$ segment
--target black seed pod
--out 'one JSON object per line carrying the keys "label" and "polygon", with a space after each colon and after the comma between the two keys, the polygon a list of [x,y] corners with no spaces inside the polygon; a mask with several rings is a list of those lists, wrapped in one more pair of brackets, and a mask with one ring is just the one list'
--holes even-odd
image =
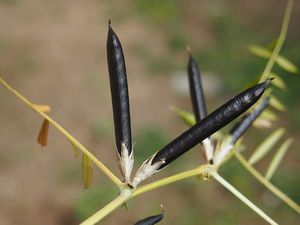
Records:
{"label": "black seed pod", "polygon": [[183,133],[158,152],[154,157],[152,161],[152,165],[159,162],[165,162],[160,165],[159,169],[163,168],[193,147],[211,135],[215,132],[223,127],[229,123],[234,119],[240,115],[253,105],[261,96],[270,82],[270,79],[266,80],[266,81],[246,90],[230,100],[198,123]]}
{"label": "black seed pod", "polygon": [[230,132],[231,138],[231,143],[234,144],[247,130],[252,124],[259,115],[263,112],[265,108],[269,105],[270,97],[266,97],[251,113],[245,116],[232,128]]}
{"label": "black seed pod", "polygon": [[120,42],[117,36],[111,27],[109,22],[108,36],[107,41],[107,57],[109,73],[112,102],[114,120],[115,132],[116,145],[119,153],[121,156],[122,148],[122,144],[124,144],[128,152],[129,156],[132,150],[131,131],[130,115],[129,100],[127,80],[126,70],[124,57],[122,47]]}
{"label": "black seed pod", "polygon": [[188,70],[189,87],[192,104],[195,117],[197,122],[199,122],[206,117],[207,114],[205,100],[203,89],[201,81],[201,77],[199,67],[197,63],[192,56],[193,55],[189,55]]}
{"label": "black seed pod", "polygon": [[163,214],[159,214],[157,215],[151,216],[139,221],[134,224],[135,225],[153,225],[159,222],[163,219]]}

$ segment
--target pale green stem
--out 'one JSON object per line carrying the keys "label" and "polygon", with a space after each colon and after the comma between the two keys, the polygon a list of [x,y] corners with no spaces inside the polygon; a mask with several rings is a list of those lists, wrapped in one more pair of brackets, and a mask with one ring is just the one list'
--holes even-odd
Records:
{"label": "pale green stem", "polygon": [[277,223],[260,209],[241,193],[229,183],[222,177],[217,173],[216,172],[211,174],[212,176],[213,177],[222,185],[233,194],[242,201],[249,207],[254,211],[266,221],[270,224],[273,225],[278,225],[278,223]]}
{"label": "pale green stem", "polygon": [[288,0],[288,1],[285,12],[284,17],[283,23],[281,29],[278,39],[274,48],[271,56],[260,78],[259,82],[261,82],[265,80],[269,77],[271,71],[276,59],[277,58],[280,51],[285,40],[289,24],[292,10],[293,6],[293,0]]}
{"label": "pale green stem", "polygon": [[175,175],[167,177],[157,181],[153,182],[149,184],[144,185],[136,189],[133,193],[132,197],[134,197],[140,195],[144,193],[160,187],[165,186],[172,183],[194,176],[199,175],[208,175],[213,171],[215,167],[211,165],[207,164],[194,169],[179,173]]}
{"label": "pale green stem", "polygon": [[93,161],[108,177],[112,182],[116,184],[119,188],[122,187],[122,183],[105,165],[100,161],[85,147],[78,141],[60,125],[49,116],[43,112],[38,108],[30,101],[27,99],[17,91],[1,78],[0,77],[0,82],[10,91],[15,95],[32,109],[44,118],[49,121],[49,123],[53,125],[55,127],[77,147]]}
{"label": "pale green stem", "polygon": [[101,220],[106,216],[116,209],[117,208],[124,204],[128,198],[123,196],[124,195],[120,195],[112,201],[100,210],[91,216],[79,225],[93,225],[100,221]]}
{"label": "pale green stem", "polygon": [[243,166],[249,172],[261,183],[275,195],[283,201],[293,209],[300,214],[300,208],[298,204],[296,203],[280,190],[270,182],[263,176],[253,167],[249,164],[245,158],[238,152],[236,150],[235,155],[236,157]]}

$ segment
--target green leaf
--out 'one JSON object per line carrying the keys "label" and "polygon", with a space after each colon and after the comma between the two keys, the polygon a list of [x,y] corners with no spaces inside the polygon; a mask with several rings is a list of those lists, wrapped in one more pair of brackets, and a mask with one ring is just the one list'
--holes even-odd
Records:
{"label": "green leaf", "polygon": [[278,75],[274,73],[271,73],[270,76],[275,78],[272,82],[273,85],[283,90],[287,89],[286,88],[286,85],[282,78]]}
{"label": "green leaf", "polygon": [[278,100],[275,96],[272,95],[271,99],[270,100],[270,105],[276,109],[280,111],[285,111],[286,109],[282,102]]}
{"label": "green leaf", "polygon": [[[291,73],[296,73],[298,72],[298,68],[289,60],[286,58],[282,56],[278,55],[277,59],[276,57],[276,62],[278,66],[279,66],[283,69]],[[272,53],[271,51],[267,49],[260,46],[254,45],[250,45],[249,47],[249,51],[255,55],[263,58],[267,58],[267,59],[271,57]]]}
{"label": "green leaf", "polygon": [[276,170],[281,162],[286,153],[293,141],[291,138],[289,138],[281,145],[271,161],[271,162],[267,170],[265,177],[268,180],[270,180]]}
{"label": "green leaf", "polygon": [[264,120],[272,121],[273,122],[277,120],[278,118],[276,114],[272,111],[268,109],[265,109],[261,114],[259,118],[260,118]]}
{"label": "green leaf", "polygon": [[93,179],[92,162],[90,158],[85,154],[83,152],[82,157],[82,174],[84,187],[85,189],[89,188],[92,184]]}
{"label": "green leaf", "polygon": [[286,58],[282,56],[278,56],[277,60],[276,58],[276,63],[283,69],[291,73],[298,73],[298,69],[291,61]]}
{"label": "green leaf", "polygon": [[285,129],[284,128],[280,128],[276,130],[263,141],[255,150],[251,156],[249,160],[249,164],[253,165],[254,164],[260,160],[270,151],[283,135],[285,131]]}
{"label": "green leaf", "polygon": [[190,112],[180,109],[176,107],[172,106],[171,109],[172,110],[176,113],[179,118],[189,126],[192,126],[196,124],[196,120],[194,114]]}

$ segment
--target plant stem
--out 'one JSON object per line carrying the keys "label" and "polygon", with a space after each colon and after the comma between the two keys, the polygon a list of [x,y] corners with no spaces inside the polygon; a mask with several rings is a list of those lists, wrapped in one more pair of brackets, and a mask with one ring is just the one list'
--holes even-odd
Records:
{"label": "plant stem", "polygon": [[100,221],[102,219],[110,213],[116,209],[120,206],[125,203],[125,202],[128,198],[121,194],[119,196],[109,203],[104,207],[80,224],[81,225],[93,225]]}
{"label": "plant stem", "polygon": [[144,193],[158,188],[178,181],[184,179],[194,176],[203,174],[209,174],[214,170],[214,166],[213,166],[209,164],[205,164],[195,169],[190,170],[176,174],[151,183],[149,184],[144,185],[138,188],[133,192],[132,197],[134,197],[140,195]]}
{"label": "plant stem", "polygon": [[293,0],[288,0],[288,1],[285,12],[283,22],[279,36],[270,58],[260,78],[259,83],[263,81],[268,78],[269,75],[277,57],[280,51],[285,40],[289,24],[292,10],[293,6]]}
{"label": "plant stem", "polygon": [[275,195],[283,201],[293,209],[300,214],[300,206],[295,202],[291,199],[284,193],[275,186],[259,173],[255,168],[250,165],[247,161],[240,153],[236,151],[235,154],[235,156],[242,165],[243,165],[245,169],[249,172],[261,183]]}
{"label": "plant stem", "polygon": [[108,177],[112,182],[116,184],[119,188],[122,187],[122,183],[105,165],[100,161],[85,147],[78,141],[60,125],[49,116],[41,111],[41,110],[34,106],[34,104],[27,99],[1,78],[0,77],[0,82],[11,92],[15,95],[32,109],[44,118],[46,119],[55,127],[77,147],[93,161]]}
{"label": "plant stem", "polygon": [[233,194],[242,201],[249,207],[254,211],[266,221],[270,224],[273,225],[278,225],[278,223],[277,223],[260,209],[241,193],[229,183],[222,177],[216,172],[211,174],[217,181]]}

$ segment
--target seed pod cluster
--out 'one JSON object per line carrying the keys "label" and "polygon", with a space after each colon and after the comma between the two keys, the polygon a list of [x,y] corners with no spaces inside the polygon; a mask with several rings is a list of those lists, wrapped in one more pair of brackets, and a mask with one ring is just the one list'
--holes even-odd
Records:
{"label": "seed pod cluster", "polygon": [[163,214],[163,213],[160,214],[148,217],[139,221],[134,224],[135,225],[153,225],[161,221],[162,220],[164,215]]}
{"label": "seed pod cluster", "polygon": [[131,129],[130,114],[129,99],[127,79],[125,61],[121,44],[118,37],[112,28],[109,21],[107,44],[107,58],[109,73],[113,112],[115,131],[115,138],[118,155],[119,165],[126,182],[130,181],[130,176],[133,164],[132,142],[131,137]]}
{"label": "seed pod cluster", "polygon": [[144,163],[140,168],[137,173],[132,183],[135,187],[138,183],[157,172],[161,169],[168,165],[193,147],[229,123],[248,109],[259,99],[264,92],[268,85],[271,79],[266,80],[266,81],[256,85],[244,91],[224,104],[205,118],[195,125],[180,135],[163,148],[148,159]]}
{"label": "seed pod cluster", "polygon": [[234,144],[235,144],[238,139],[247,131],[252,124],[258,117],[268,106],[270,102],[270,97],[266,97],[252,112],[245,116],[232,128],[230,132],[231,138],[231,143]]}

